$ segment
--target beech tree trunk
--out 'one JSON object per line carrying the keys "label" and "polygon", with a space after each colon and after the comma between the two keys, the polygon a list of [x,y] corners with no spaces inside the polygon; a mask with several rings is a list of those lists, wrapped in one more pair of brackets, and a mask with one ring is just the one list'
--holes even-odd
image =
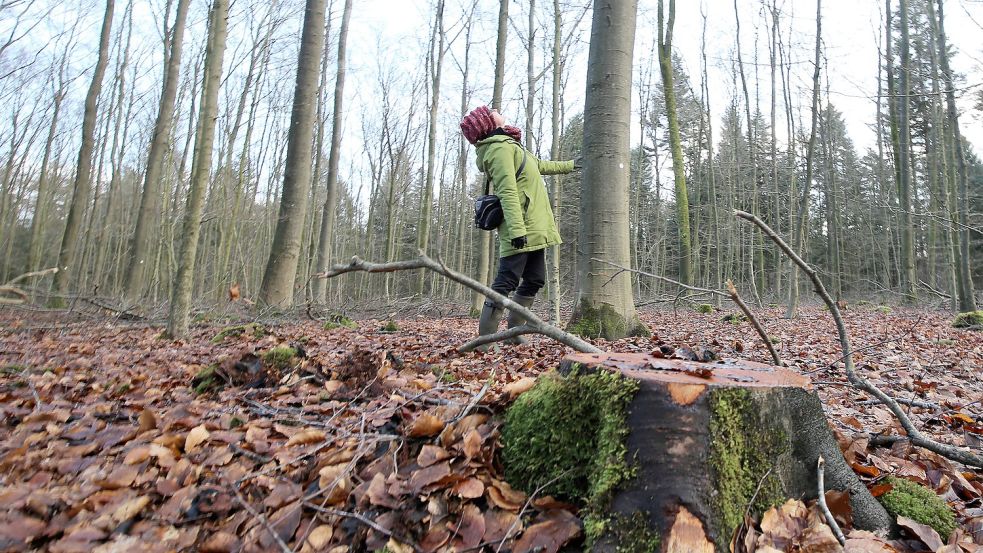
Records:
{"label": "beech tree trunk", "polygon": [[[431,76],[431,96],[428,115],[428,128],[426,178],[421,202],[416,245],[419,250],[427,253],[430,239],[430,227],[432,214],[433,194],[437,152],[437,126],[442,70],[445,48],[444,9],[444,0],[438,0],[436,10],[433,34],[431,38],[431,52],[430,56]],[[421,271],[416,282],[416,292],[422,294],[425,290],[425,282],[427,275],[425,271]]]}
{"label": "beech tree trunk", "polygon": [[685,170],[685,163],[682,150],[675,96],[672,62],[672,42],[675,17],[675,0],[669,0],[668,19],[663,26],[664,12],[664,2],[660,0],[658,7],[658,57],[664,92],[666,113],[668,120],[670,147],[672,155],[679,247],[679,278],[682,284],[693,285],[693,261],[689,214],[689,206]]}
{"label": "beech tree trunk", "polygon": [[621,271],[604,262],[630,267],[629,234],[629,188],[632,61],[637,5],[637,0],[598,1],[594,5],[589,54],[584,119],[584,161],[581,197],[579,247],[584,251],[578,260],[579,290],[572,320],[573,328],[581,335],[617,339],[630,335],[647,334],[648,330],[639,320],[634,306],[630,273]]}
{"label": "beech tree trunk", "polygon": [[[336,207],[338,172],[341,144],[341,131],[345,81],[347,65],[347,39],[352,7],[352,0],[345,0],[338,42],[337,62],[332,119],[331,149],[329,155],[327,180],[326,187],[327,191],[322,213],[318,239],[317,272],[325,272],[330,265],[332,238]],[[325,279],[314,279],[314,301],[324,303],[327,299],[327,285]]]}
{"label": "beech tree trunk", "polygon": [[172,290],[167,329],[167,334],[174,338],[184,337],[188,332],[191,301],[194,286],[193,282],[205,192],[207,188],[210,174],[215,123],[218,110],[218,99],[227,35],[227,21],[229,9],[229,0],[214,0],[210,11],[209,26],[204,65],[205,72],[192,163],[191,180],[189,185],[187,205],[182,224],[182,239],[177,271]]}
{"label": "beech tree trunk", "polygon": [[910,119],[909,114],[910,74],[911,60],[909,38],[909,13],[908,0],[900,0],[900,27],[901,31],[900,50],[899,95],[896,100],[898,105],[899,151],[898,160],[900,181],[898,186],[899,208],[900,212],[902,241],[901,245],[902,287],[907,301],[913,302],[917,299],[916,292],[917,279],[915,266],[914,233],[912,214],[912,201],[913,189],[912,184]]}
{"label": "beech tree trunk", "polygon": [[300,251],[304,220],[310,195],[313,132],[316,109],[320,63],[324,44],[325,0],[307,0],[306,5],[288,142],[280,207],[273,243],[263,279],[259,297],[259,304],[283,308],[292,306],[294,297],[294,287],[297,271],[297,261]]}
{"label": "beech tree trunk", "polygon": [[[613,495],[608,513],[616,516],[643,513],[650,529],[658,531],[663,543],[675,541],[686,546],[678,551],[729,551],[729,543],[749,506],[757,514],[790,498],[817,498],[816,462],[820,454],[826,461],[825,488],[849,492],[855,527],[870,530],[889,529],[892,520],[847,464],[824,416],[822,405],[808,378],[783,368],[751,362],[726,361],[707,363],[662,359],[643,354],[573,354],[563,360],[559,371],[572,377],[606,369],[636,381],[640,387],[627,409],[627,460],[637,468],[636,476]],[[619,552],[619,535],[607,533],[593,550]]]}
{"label": "beech tree trunk", "polygon": [[155,238],[159,216],[160,183],[165,155],[169,146],[178,84],[180,79],[181,57],[185,27],[190,0],[179,0],[177,6],[168,49],[168,61],[165,71],[163,89],[151,143],[135,230],[132,238],[124,282],[124,296],[127,301],[135,302],[145,290],[147,273],[151,260],[152,250],[151,245]]}
{"label": "beech tree trunk", "polygon": [[[67,291],[69,282],[79,276],[78,268],[74,266],[76,261],[79,236],[88,205],[91,188],[91,177],[97,117],[97,101],[101,90],[109,55],[109,43],[113,19],[115,0],[107,0],[101,31],[97,61],[85,100],[82,127],[82,138],[78,157],[72,198],[59,253],[58,266],[60,270],[54,277],[54,287],[56,294],[62,295]],[[62,298],[56,298],[54,304],[63,304]]]}

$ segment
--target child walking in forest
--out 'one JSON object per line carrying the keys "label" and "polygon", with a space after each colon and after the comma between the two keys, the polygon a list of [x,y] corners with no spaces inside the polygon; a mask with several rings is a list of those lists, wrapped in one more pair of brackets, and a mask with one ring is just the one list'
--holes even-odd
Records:
{"label": "child walking in forest", "polygon": [[[531,307],[538,292],[546,283],[545,249],[562,243],[541,175],[565,174],[580,168],[572,161],[541,161],[521,146],[521,129],[506,124],[504,117],[495,109],[479,106],[466,115],[460,124],[463,135],[476,149],[478,169],[485,174],[493,192],[499,198],[504,219],[498,228],[500,257],[497,275],[491,288],[527,308]],[[504,311],[486,298],[479,319],[478,336],[496,333]],[[520,315],[510,311],[507,322],[509,328],[523,324],[526,320]],[[508,341],[519,345],[527,341],[521,336]]]}

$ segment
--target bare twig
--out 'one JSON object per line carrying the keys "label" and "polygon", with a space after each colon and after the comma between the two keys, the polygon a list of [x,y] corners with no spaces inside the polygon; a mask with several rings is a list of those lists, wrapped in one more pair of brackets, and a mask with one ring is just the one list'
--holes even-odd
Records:
{"label": "bare twig", "polygon": [[[541,320],[529,309],[496,292],[487,286],[464,275],[451,270],[442,263],[427,256],[421,252],[419,258],[388,263],[376,263],[365,261],[356,256],[347,264],[334,266],[326,272],[314,274],[318,278],[329,278],[351,272],[386,273],[406,270],[427,269],[433,271],[482,294],[498,307],[506,308],[523,316],[527,320],[524,326],[533,330],[529,332],[523,331],[518,333],[539,333],[558,341],[580,352],[589,353],[601,353],[599,349],[578,337]],[[499,336],[499,340],[518,335],[506,331],[493,336]]]}
{"label": "bare twig", "polygon": [[692,286],[680,282],[667,277],[650,273],[636,269],[632,269],[603,259],[592,258],[592,260],[617,268],[622,272],[629,272],[657,279],[674,285],[680,288],[680,295],[683,290],[714,295],[731,299],[746,316],[770,353],[775,364],[781,366],[783,364],[768,335],[750,308],[743,302],[731,280],[727,280],[728,292]]}
{"label": "bare twig", "polygon": [[283,553],[295,553],[282,539],[271,524],[263,514],[259,513],[244,499],[239,491],[237,486],[230,486],[240,504],[255,518],[259,521],[262,526],[270,533],[282,552]]}
{"label": "bare twig", "polygon": [[810,278],[816,292],[826,304],[835,322],[843,352],[845,369],[847,378],[854,387],[871,395],[885,405],[896,417],[907,434],[912,444],[969,466],[983,468],[983,457],[961,448],[952,445],[940,443],[925,436],[914,424],[897,401],[864,378],[856,374],[850,341],[839,307],[832,299],[815,270],[809,265],[772,229],[757,216],[743,211],[735,210],[735,215],[757,226]]}
{"label": "bare twig", "polygon": [[836,521],[828,507],[825,497],[824,474],[824,469],[825,463],[824,458],[820,455],[817,462],[818,498],[818,503],[827,523],[831,528],[836,538],[841,545],[845,545],[845,538],[842,531]]}
{"label": "bare twig", "polygon": [[47,269],[25,273],[5,283],[5,286],[12,286],[21,281],[29,278],[45,276],[45,275],[57,273],[60,270],[56,267],[52,267]]}
{"label": "bare twig", "polygon": [[735,286],[731,280],[727,280],[726,284],[730,299],[740,308],[761,338],[771,355],[775,365],[782,366],[784,365],[770,338],[751,310],[745,303],[739,295]]}
{"label": "bare twig", "polygon": [[359,513],[323,507],[313,503],[305,502],[304,506],[317,512],[331,516],[335,516],[349,518],[353,519],[369,527],[387,537],[395,539],[413,548],[414,551],[422,551],[422,549],[407,538],[400,536],[378,524],[374,521]]}

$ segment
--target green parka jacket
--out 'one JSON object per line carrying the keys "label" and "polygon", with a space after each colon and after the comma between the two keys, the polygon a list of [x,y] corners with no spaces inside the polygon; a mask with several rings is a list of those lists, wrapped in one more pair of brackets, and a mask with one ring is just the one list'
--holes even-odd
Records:
{"label": "green parka jacket", "polygon": [[[563,174],[574,171],[574,161],[543,161],[526,152],[526,163],[522,173],[517,180],[515,175],[523,159],[523,146],[507,135],[493,135],[476,142],[478,169],[487,175],[491,181],[492,193],[500,198],[505,220],[498,229],[501,257],[539,250],[562,243],[555,221],[549,198],[541,175]],[[527,245],[519,250],[511,245],[511,239],[527,236]]]}

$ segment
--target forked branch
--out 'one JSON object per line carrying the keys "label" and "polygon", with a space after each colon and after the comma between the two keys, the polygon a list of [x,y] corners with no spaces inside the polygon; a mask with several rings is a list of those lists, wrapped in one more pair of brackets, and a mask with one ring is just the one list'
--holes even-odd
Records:
{"label": "forked branch", "polygon": [[470,351],[481,345],[499,341],[521,335],[535,333],[544,335],[572,348],[580,352],[589,353],[601,353],[599,349],[578,337],[541,320],[529,309],[496,292],[489,287],[449,268],[440,261],[432,259],[421,252],[419,258],[387,263],[376,263],[365,261],[356,256],[347,264],[339,264],[322,273],[315,274],[314,278],[330,278],[351,272],[385,273],[406,270],[427,269],[437,273],[484,295],[498,307],[506,308],[523,316],[527,320],[524,325],[493,334],[480,337],[470,341],[458,348],[462,352]]}
{"label": "forked branch", "polygon": [[886,406],[898,420],[912,444],[972,467],[983,468],[983,457],[972,452],[955,446],[941,443],[927,437],[916,427],[898,402],[867,380],[856,373],[850,340],[839,307],[829,294],[815,270],[809,265],[772,229],[756,215],[735,209],[735,215],[757,226],[808,276],[814,287],[815,291],[826,304],[834,320],[839,336],[847,379],[854,387],[868,393]]}

